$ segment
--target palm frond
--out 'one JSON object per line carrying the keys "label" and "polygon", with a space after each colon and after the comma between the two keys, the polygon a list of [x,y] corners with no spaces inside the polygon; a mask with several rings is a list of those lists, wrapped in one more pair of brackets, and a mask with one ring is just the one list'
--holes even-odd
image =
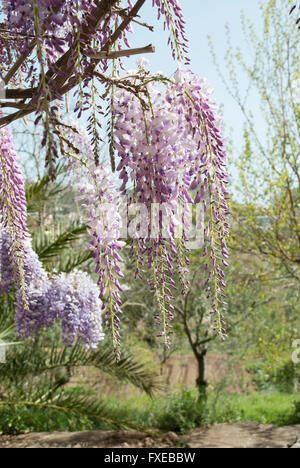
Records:
{"label": "palm frond", "polygon": [[55,344],[51,347],[42,347],[40,342],[35,345],[18,347],[18,349],[14,349],[5,366],[0,364],[0,379],[8,378],[11,381],[22,381],[31,375],[36,376],[40,376],[47,372],[54,371],[60,369],[70,369],[93,366],[105,373],[117,378],[120,381],[130,383],[150,395],[160,388],[160,383],[157,375],[146,369],[144,365],[136,360],[129,352],[118,362],[115,361],[115,356],[113,350],[104,345],[100,345],[96,351],[90,351],[86,349],[79,343],[72,347],[64,347],[60,349]]}
{"label": "palm frond", "polygon": [[14,330],[14,322],[13,318],[14,310],[14,302],[12,298],[8,295],[0,295],[0,339],[4,339],[12,334]]}
{"label": "palm frond", "polygon": [[137,361],[133,355],[129,352],[125,354],[123,351],[123,357],[117,362],[115,362],[115,354],[110,349],[100,349],[94,354],[93,365],[101,370],[114,376],[119,380],[128,382],[146,392],[147,394],[151,395],[162,386],[157,375],[146,368],[145,365]]}
{"label": "palm frond", "polygon": [[[43,202],[47,202],[51,199],[55,197],[62,192],[67,189],[59,183],[53,184],[48,175],[46,174],[39,180],[35,182],[29,182],[27,181],[25,189],[26,194],[27,206],[27,212],[31,214],[39,211]],[[63,165],[59,165],[57,169],[57,174],[60,175],[65,172]]]}
{"label": "palm frond", "polygon": [[0,404],[0,408],[10,407],[14,409],[19,407],[36,408],[46,410],[53,410],[66,413],[68,415],[88,417],[92,421],[100,421],[108,425],[121,429],[125,429],[129,428],[139,430],[148,431],[143,427],[131,422],[127,414],[115,407],[113,408],[105,402],[98,399],[87,396],[84,392],[80,393],[66,392],[64,388],[54,392],[51,391],[51,383],[48,377],[39,380],[38,386],[34,380],[25,384],[9,388],[8,392],[1,395]]}
{"label": "palm frond", "polygon": [[63,272],[68,273],[75,269],[79,268],[81,266],[93,258],[93,253],[91,252],[93,251],[85,250],[81,252],[74,252],[76,253],[70,252],[68,251],[60,260],[58,268],[57,267],[58,272]]}
{"label": "palm frond", "polygon": [[71,244],[76,241],[79,240],[86,231],[86,225],[80,225],[74,224],[67,228],[61,224],[56,227],[55,231],[52,229],[47,231],[43,228],[38,230],[35,234],[33,238],[33,247],[35,251],[38,255],[40,260],[45,266],[54,259],[53,258],[61,255],[63,251],[69,249]]}
{"label": "palm frond", "polygon": [[[14,331],[15,327],[14,325],[9,325],[11,326],[7,326],[4,328],[3,329],[0,325],[0,341],[3,341],[10,337]],[[7,343],[7,345],[9,344],[13,344],[11,343]]]}

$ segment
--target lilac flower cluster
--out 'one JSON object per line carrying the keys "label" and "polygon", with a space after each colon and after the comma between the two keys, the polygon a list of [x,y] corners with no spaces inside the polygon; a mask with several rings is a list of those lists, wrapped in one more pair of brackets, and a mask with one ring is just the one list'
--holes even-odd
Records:
{"label": "lilac flower cluster", "polygon": [[[208,297],[212,298],[212,314],[215,314],[215,327],[221,335],[225,335],[223,312],[222,312],[225,283],[223,267],[227,265],[228,252],[226,246],[226,239],[228,235],[228,208],[226,199],[228,195],[226,188],[228,177],[226,169],[226,156],[221,131],[222,127],[220,113],[211,98],[212,91],[206,82],[189,71],[179,68],[174,76],[174,81],[168,83],[164,91],[149,83],[148,91],[152,101],[151,111],[143,109],[139,100],[133,95],[123,90],[116,91],[115,114],[115,148],[120,159],[118,168],[123,190],[133,185],[134,201],[145,203],[149,208],[152,203],[163,203],[171,213],[170,233],[167,241],[160,233],[157,239],[146,239],[136,244],[141,256],[146,252],[149,267],[153,273],[152,287],[157,298],[161,314],[159,318],[163,325],[162,334],[165,338],[169,327],[168,320],[173,317],[171,289],[175,286],[172,277],[172,268],[176,262],[182,272],[187,273],[187,262],[184,254],[182,262],[180,252],[184,252],[185,238],[184,233],[178,244],[175,237],[176,217],[176,207],[182,202],[187,203],[202,204],[205,214],[205,246],[203,254],[211,265],[211,269],[205,264],[208,275],[205,285]],[[188,228],[187,223],[184,216],[183,225]]]}

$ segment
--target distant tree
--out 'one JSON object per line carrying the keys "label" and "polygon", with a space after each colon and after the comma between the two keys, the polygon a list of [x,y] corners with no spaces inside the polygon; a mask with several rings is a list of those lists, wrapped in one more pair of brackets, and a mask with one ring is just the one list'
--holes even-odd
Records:
{"label": "distant tree", "polygon": [[[261,34],[256,33],[254,24],[242,15],[242,25],[246,43],[250,48],[250,59],[239,47],[235,48],[231,45],[230,31],[228,27],[228,45],[226,60],[229,77],[225,78],[216,62],[217,66],[230,94],[237,102],[244,116],[244,149],[235,159],[239,175],[239,182],[237,188],[239,203],[232,206],[232,213],[235,220],[234,239],[236,248],[244,253],[262,255],[273,263],[275,269],[282,268],[295,280],[300,281],[300,79],[299,56],[299,33],[294,26],[294,17],[282,14],[290,5],[289,0],[271,0],[261,4],[263,27]],[[239,66],[250,81],[246,94],[242,96],[237,72]],[[258,95],[260,101],[261,115],[254,115],[251,108],[251,98]]]}

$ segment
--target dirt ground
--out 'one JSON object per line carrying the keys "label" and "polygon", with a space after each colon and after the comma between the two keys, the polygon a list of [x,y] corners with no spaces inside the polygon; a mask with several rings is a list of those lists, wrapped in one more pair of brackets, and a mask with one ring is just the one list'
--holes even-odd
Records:
{"label": "dirt ground", "polygon": [[222,424],[195,429],[186,435],[180,436],[173,433],[162,434],[158,437],[132,431],[92,431],[73,433],[33,433],[16,436],[0,436],[0,448],[184,448],[300,448],[300,425],[280,428],[269,425],[260,425],[256,423],[239,423],[237,424]]}

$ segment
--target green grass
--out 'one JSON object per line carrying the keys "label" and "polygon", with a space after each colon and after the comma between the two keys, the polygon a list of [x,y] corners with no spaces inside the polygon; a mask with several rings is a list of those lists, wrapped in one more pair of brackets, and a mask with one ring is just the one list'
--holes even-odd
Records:
{"label": "green grass", "polygon": [[253,421],[263,424],[271,424],[279,426],[300,423],[300,419],[299,406],[300,396],[280,393],[265,394],[260,393],[249,395],[235,395],[223,394],[218,398],[213,394],[210,395],[209,402],[208,421],[214,423],[218,423],[229,422],[227,423]]}
{"label": "green grass", "polygon": [[299,408],[300,396],[289,394],[275,393],[269,394],[257,393],[250,395],[239,395],[224,393],[211,392],[208,397],[208,402],[205,411],[197,402],[197,392],[192,390],[167,396],[162,396],[152,400],[144,395],[119,402],[115,398],[110,399],[110,405],[116,405],[133,418],[137,423],[155,427],[165,430],[171,430],[179,432],[184,432],[198,425],[207,424],[243,422],[254,421],[263,424],[271,424],[280,426],[300,423],[300,413]]}
{"label": "green grass", "polygon": [[[127,420],[139,427],[154,428],[162,430],[185,433],[197,426],[209,424],[242,422],[253,421],[263,424],[273,424],[279,426],[300,423],[300,396],[288,394],[276,393],[268,394],[258,393],[250,395],[237,395],[214,391],[209,393],[207,405],[204,409],[197,399],[197,392],[193,390],[184,390],[165,395],[157,396],[153,399],[145,395],[119,401],[116,397],[105,400],[113,412],[118,414],[121,420]],[[25,408],[0,410],[0,432],[9,433],[18,433],[26,431],[62,431],[101,430],[110,429],[109,425],[98,422],[92,421],[87,418],[73,418],[64,413],[52,411],[29,410]],[[76,392],[75,388],[69,390]]]}
{"label": "green grass", "polygon": [[161,430],[185,433],[193,428],[201,425],[203,421],[203,409],[197,398],[197,392],[190,390],[182,390],[182,391],[163,396],[159,396],[152,399],[146,395],[142,395],[138,397],[131,398],[120,402],[113,398],[109,401],[112,406],[117,405],[120,411],[123,408],[127,413],[129,417],[134,418],[134,421],[139,425],[156,428]]}

